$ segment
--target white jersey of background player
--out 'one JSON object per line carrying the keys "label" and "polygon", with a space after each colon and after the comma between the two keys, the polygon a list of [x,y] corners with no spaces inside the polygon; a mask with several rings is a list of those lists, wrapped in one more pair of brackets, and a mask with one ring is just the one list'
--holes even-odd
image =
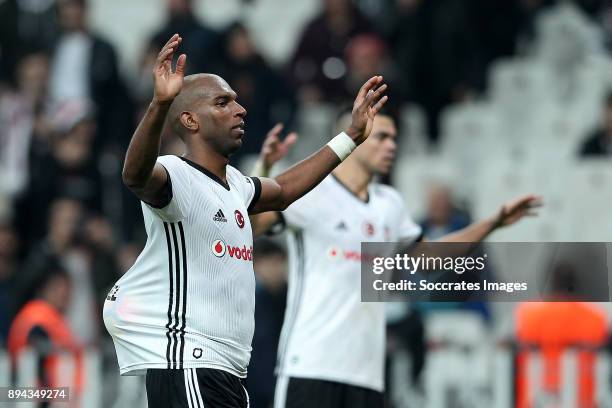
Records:
{"label": "white jersey of background player", "polygon": [[[279,345],[275,404],[276,408],[300,406],[299,399],[311,394],[310,405],[330,406],[320,384],[309,390],[310,382],[300,385],[300,379],[320,380],[348,385],[347,395],[352,393],[351,386],[370,389],[381,397],[357,392],[351,398],[350,406],[373,406],[382,404],[384,385],[385,331],[384,305],[380,303],[362,303],[360,287],[360,244],[369,241],[413,241],[421,239],[421,229],[411,218],[398,192],[391,187],[371,182],[376,174],[388,174],[395,159],[397,130],[391,116],[379,114],[375,119],[371,137],[318,186],[282,213],[267,213],[252,217],[256,234],[266,231],[272,223],[285,222],[289,232],[289,292],[282,333]],[[498,226],[512,224],[524,216],[538,202],[534,196],[525,196],[503,206],[498,214],[442,239],[446,241],[469,242],[481,240]],[[288,149],[278,139],[278,129],[272,129],[264,145],[259,165],[264,171]],[[338,126],[342,126],[351,117],[347,114],[340,118]],[[333,394],[336,405],[343,398]]]}

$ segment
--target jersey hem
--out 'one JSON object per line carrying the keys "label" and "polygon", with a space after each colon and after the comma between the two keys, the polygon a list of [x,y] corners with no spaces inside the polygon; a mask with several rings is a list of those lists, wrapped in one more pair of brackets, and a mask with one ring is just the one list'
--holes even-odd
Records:
{"label": "jersey hem", "polygon": [[[147,369],[167,369],[169,363],[166,362],[162,363],[140,363],[120,368],[120,375],[125,376],[130,376],[145,375]],[[183,362],[183,366],[182,369],[201,368],[209,368],[224,371],[239,378],[246,378],[247,374],[246,372],[242,373],[222,365],[208,362]]]}
{"label": "jersey hem", "polygon": [[317,371],[305,372],[296,372],[288,370],[277,370],[276,376],[281,377],[286,377],[297,378],[312,379],[336,382],[353,386],[356,386],[373,390],[379,392],[385,392],[384,382],[373,384],[372,378],[366,378],[355,376],[348,376],[332,372]]}

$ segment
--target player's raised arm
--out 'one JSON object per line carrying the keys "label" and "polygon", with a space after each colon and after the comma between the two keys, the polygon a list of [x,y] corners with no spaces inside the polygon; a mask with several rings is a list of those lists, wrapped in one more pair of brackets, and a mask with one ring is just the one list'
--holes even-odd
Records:
{"label": "player's raised arm", "polygon": [[542,202],[541,197],[534,195],[526,195],[514,199],[508,202],[503,204],[499,211],[494,215],[481,221],[472,224],[456,232],[441,237],[437,242],[478,242],[483,240],[494,231],[499,228],[512,225],[521,220],[522,218],[537,215],[536,209],[542,206]]}
{"label": "player's raised arm", "polygon": [[261,178],[262,187],[260,199],[250,212],[257,213],[265,211],[283,210],[317,185],[359,145],[369,136],[375,116],[388,99],[384,93],[387,87],[382,81],[382,76],[375,76],[366,82],[359,91],[353,106],[351,124],[347,130],[337,136],[311,156],[293,166],[273,179]]}
{"label": "player's raised arm", "polygon": [[144,116],[132,137],[127,151],[122,174],[124,184],[142,200],[155,205],[163,201],[162,193],[167,181],[167,174],[163,167],[155,162],[159,154],[161,134],[165,119],[171,104],[182,88],[186,55],[181,55],[178,59],[175,72],[172,71],[172,61],[175,51],[183,39],[176,33],[168,41],[160,52],[156,61],[153,72],[154,82],[154,96]]}
{"label": "player's raised arm", "polygon": [[260,152],[259,157],[254,167],[251,172],[252,176],[263,177],[268,177],[273,166],[285,157],[290,149],[296,142],[298,137],[297,133],[293,132],[289,133],[282,141],[280,136],[284,126],[282,123],[277,123],[273,128],[268,131]]}
{"label": "player's raised arm", "polygon": [[[295,143],[298,137],[297,133],[291,131],[282,141],[280,136],[283,128],[283,124],[278,123],[268,132],[261,149],[260,154],[255,166],[251,172],[252,176],[263,177],[268,177],[273,166],[285,157],[290,149]],[[254,238],[270,231],[273,226],[279,222],[281,216],[275,210],[261,213],[249,215]]]}
{"label": "player's raised arm", "polygon": [[497,229],[515,224],[526,217],[537,216],[536,209],[542,206],[542,201],[541,197],[534,195],[525,195],[516,198],[503,204],[497,213],[480,221],[474,223],[458,231],[446,235],[433,242],[445,242],[455,244],[446,246],[430,245],[425,241],[413,244],[401,250],[414,254],[421,254],[428,257],[466,256],[473,248],[474,244],[482,241],[489,235]]}

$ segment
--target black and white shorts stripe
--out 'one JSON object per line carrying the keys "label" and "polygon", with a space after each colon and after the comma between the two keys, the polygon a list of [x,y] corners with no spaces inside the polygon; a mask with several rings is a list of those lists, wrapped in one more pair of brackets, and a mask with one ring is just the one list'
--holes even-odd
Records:
{"label": "black and white shorts stripe", "polygon": [[243,380],[225,371],[208,368],[187,368],[182,370],[152,369],[147,370],[146,379],[147,399],[149,408],[216,408],[220,407],[235,408],[250,408],[250,403],[248,393],[243,384]]}
{"label": "black and white shorts stripe", "polygon": [[[204,398],[202,396],[200,386],[198,382],[198,378],[196,369],[184,369],[185,385],[186,396],[189,408],[205,408]],[[246,408],[250,408],[250,399],[247,390],[240,384],[241,388],[244,393],[244,397],[243,399],[246,403]]]}
{"label": "black and white shorts stripe", "polygon": [[187,400],[188,402],[189,408],[203,408],[205,407],[203,398],[202,397],[197,379],[197,375],[194,369],[184,369],[185,384]]}

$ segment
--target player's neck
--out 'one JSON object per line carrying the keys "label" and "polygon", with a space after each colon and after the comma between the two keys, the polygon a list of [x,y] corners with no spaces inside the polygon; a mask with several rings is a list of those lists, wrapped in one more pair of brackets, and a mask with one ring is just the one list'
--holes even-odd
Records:
{"label": "player's neck", "polygon": [[339,166],[333,171],[333,175],[352,192],[357,196],[363,199],[367,199],[368,195],[368,187],[373,178],[373,175],[357,162],[352,160],[347,160]]}
{"label": "player's neck", "polygon": [[223,181],[226,182],[226,168],[229,162],[228,158],[221,155],[206,145],[200,145],[196,147],[193,146],[189,147],[184,157],[209,171],[218,177]]}

